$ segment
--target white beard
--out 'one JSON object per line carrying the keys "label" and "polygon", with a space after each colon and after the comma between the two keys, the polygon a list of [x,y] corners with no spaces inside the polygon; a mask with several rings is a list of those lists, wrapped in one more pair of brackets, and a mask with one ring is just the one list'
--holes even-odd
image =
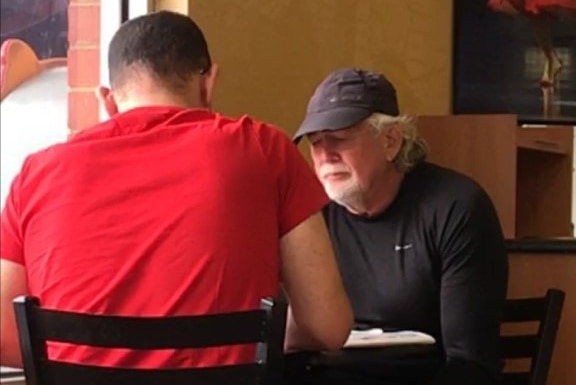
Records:
{"label": "white beard", "polygon": [[357,182],[352,176],[348,180],[335,183],[328,181],[323,181],[324,188],[329,198],[337,203],[350,209],[355,212],[360,212],[364,211],[364,207],[361,188]]}
{"label": "white beard", "polygon": [[[364,211],[364,206],[361,188],[357,180],[350,171],[350,170],[347,166],[340,164],[324,164],[318,171],[318,175],[327,195],[328,195],[330,199],[354,212],[360,212]],[[348,178],[344,179],[331,180],[327,176],[336,173],[348,173]]]}

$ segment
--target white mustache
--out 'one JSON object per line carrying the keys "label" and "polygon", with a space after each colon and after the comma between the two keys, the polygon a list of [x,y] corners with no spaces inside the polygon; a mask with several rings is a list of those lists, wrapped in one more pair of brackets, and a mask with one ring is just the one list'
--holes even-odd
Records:
{"label": "white mustache", "polygon": [[342,165],[337,165],[327,164],[320,167],[319,172],[321,178],[324,178],[331,174],[340,173],[350,173],[350,171],[346,166]]}

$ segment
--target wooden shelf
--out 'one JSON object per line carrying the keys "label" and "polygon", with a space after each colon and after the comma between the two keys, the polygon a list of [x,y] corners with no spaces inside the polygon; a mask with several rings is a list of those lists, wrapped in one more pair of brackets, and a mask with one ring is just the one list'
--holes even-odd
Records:
{"label": "wooden shelf", "polygon": [[551,237],[572,236],[571,210],[572,192],[573,142],[573,128],[557,126],[553,127],[521,128],[517,126],[517,117],[513,115],[455,115],[451,116],[421,116],[418,124],[421,135],[428,142],[430,149],[428,160],[468,175],[480,183],[490,196],[496,208],[506,238],[531,237]]}
{"label": "wooden shelf", "polygon": [[572,143],[565,133],[567,130],[562,127],[547,127],[545,128],[518,128],[517,133],[517,147],[520,148],[544,152],[565,155],[570,155],[572,151]]}

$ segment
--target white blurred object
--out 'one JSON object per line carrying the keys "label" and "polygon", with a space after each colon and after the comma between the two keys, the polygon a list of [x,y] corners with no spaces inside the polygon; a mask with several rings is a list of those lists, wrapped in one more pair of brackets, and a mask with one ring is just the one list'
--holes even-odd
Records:
{"label": "white blurred object", "polygon": [[0,366],[0,383],[4,384],[19,385],[25,385],[25,378],[23,370],[18,368],[14,368],[2,366]]}
{"label": "white blurred object", "polygon": [[428,334],[416,331],[406,330],[390,332],[385,332],[381,329],[377,328],[362,330],[355,330],[351,331],[350,335],[344,346],[346,348],[379,347],[398,345],[422,345],[420,344],[429,345],[433,344],[436,342],[434,338]]}
{"label": "white blurred object", "polygon": [[[3,207],[13,179],[20,171],[25,158],[29,155],[52,145],[66,140],[68,133],[67,123],[68,115],[67,99],[68,89],[68,71],[66,66],[61,63],[52,63],[46,66],[29,53],[23,42],[16,41],[10,48],[14,46],[13,53],[3,45],[2,91],[3,97],[0,103],[0,203]],[[27,72],[21,70],[27,65],[32,69]],[[6,90],[7,85],[12,88]]]}

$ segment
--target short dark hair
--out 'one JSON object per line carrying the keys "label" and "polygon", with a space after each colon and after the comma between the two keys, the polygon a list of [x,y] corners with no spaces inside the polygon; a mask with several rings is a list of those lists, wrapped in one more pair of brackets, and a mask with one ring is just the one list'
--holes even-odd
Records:
{"label": "short dark hair", "polygon": [[212,65],[206,40],[199,26],[189,16],[169,11],[159,11],[129,20],[122,25],[114,35],[109,46],[108,59],[109,77],[110,85],[114,88],[119,88],[125,85],[129,80],[131,70],[144,70],[171,89],[179,89],[186,85],[192,75],[208,71]]}

